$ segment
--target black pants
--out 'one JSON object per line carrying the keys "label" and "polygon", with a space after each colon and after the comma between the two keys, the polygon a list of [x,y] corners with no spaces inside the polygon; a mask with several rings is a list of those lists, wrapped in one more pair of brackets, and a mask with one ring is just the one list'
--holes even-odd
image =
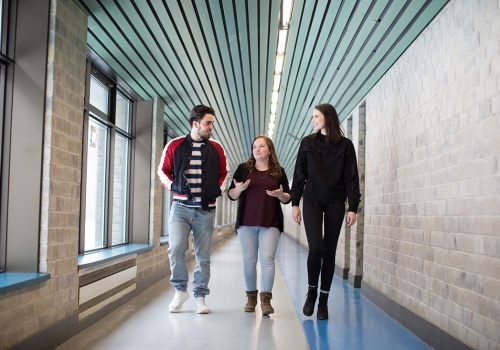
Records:
{"label": "black pants", "polygon": [[[335,267],[336,249],[345,214],[345,204],[340,202],[320,201],[312,201],[304,198],[302,212],[309,249],[307,262],[308,274],[308,281],[309,285],[314,286],[318,285],[319,277],[321,272],[321,281],[320,290],[329,291],[332,283]],[[323,221],[324,223],[324,235],[323,232]]]}

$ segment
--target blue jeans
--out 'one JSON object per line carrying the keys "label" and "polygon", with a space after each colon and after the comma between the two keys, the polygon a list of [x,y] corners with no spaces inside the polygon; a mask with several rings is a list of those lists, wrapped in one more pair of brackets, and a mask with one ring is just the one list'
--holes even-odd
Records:
{"label": "blue jeans", "polygon": [[261,292],[271,292],[273,287],[275,274],[275,256],[280,236],[280,232],[277,228],[271,227],[270,228],[257,226],[240,226],[237,230],[242,251],[243,257],[243,268],[246,290],[251,291],[257,290],[257,269],[256,267],[258,258],[260,257],[261,275]]}
{"label": "blue jeans", "polygon": [[192,230],[194,241],[194,250],[196,261],[196,265],[194,273],[193,290],[195,297],[204,297],[210,293],[208,286],[210,275],[210,259],[214,226],[215,210],[208,211],[204,211],[200,208],[192,208],[184,206],[174,201],[171,208],[169,220],[169,246],[168,250],[170,261],[171,274],[170,283],[179,291],[186,291],[189,278],[185,258],[185,254],[189,247],[189,237]]}

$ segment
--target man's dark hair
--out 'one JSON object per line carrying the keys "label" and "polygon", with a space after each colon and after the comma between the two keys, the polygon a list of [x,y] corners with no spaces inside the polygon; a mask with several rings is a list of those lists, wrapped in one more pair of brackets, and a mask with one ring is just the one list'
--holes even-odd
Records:
{"label": "man's dark hair", "polygon": [[190,116],[189,121],[191,126],[193,126],[194,121],[198,122],[198,124],[202,118],[206,115],[204,114],[210,114],[214,116],[215,116],[215,112],[213,108],[203,105],[198,105],[194,107],[193,107],[190,112]]}

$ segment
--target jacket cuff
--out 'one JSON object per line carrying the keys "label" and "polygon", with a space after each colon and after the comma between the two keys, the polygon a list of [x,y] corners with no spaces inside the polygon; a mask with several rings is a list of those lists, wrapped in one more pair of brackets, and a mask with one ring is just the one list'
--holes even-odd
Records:
{"label": "jacket cuff", "polygon": [[357,210],[358,210],[359,203],[349,203],[349,207],[348,211],[353,212],[357,214]]}

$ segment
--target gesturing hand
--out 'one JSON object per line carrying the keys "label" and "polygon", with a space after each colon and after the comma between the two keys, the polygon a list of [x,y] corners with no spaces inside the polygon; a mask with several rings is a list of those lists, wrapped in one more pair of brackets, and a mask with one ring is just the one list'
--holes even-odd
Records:
{"label": "gesturing hand", "polygon": [[235,180],[233,180],[233,181],[235,185],[235,189],[239,191],[239,192],[243,191],[247,189],[249,185],[251,180],[249,178],[247,181],[243,182],[238,182]]}
{"label": "gesturing hand", "polygon": [[282,193],[283,193],[283,187],[281,184],[280,187],[278,189],[274,190],[266,190],[266,192],[269,196],[276,197],[280,198]]}

